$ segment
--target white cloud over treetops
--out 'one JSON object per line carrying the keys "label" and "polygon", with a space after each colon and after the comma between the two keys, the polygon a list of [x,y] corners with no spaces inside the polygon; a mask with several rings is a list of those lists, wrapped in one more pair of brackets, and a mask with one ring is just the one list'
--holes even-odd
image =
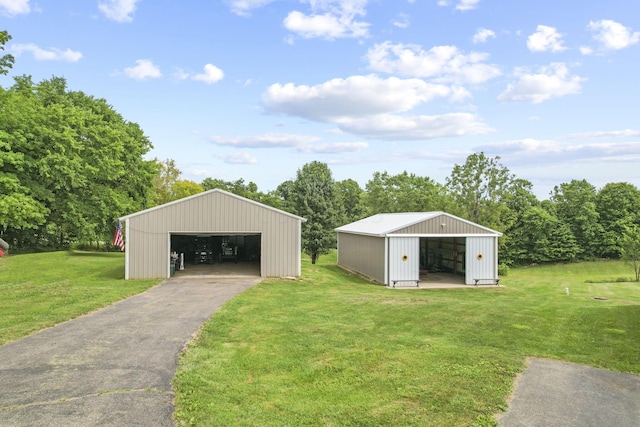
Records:
{"label": "white cloud over treetops", "polygon": [[583,83],[587,79],[577,76],[571,75],[567,66],[563,63],[553,63],[548,66],[540,68],[536,74],[528,74],[524,68],[518,68],[514,71],[518,80],[514,83],[509,84],[507,88],[497,99],[502,102],[527,101],[535,104],[540,103],[553,98],[580,93]]}
{"label": "white cloud over treetops", "polygon": [[257,159],[256,159],[246,152],[236,152],[238,153],[222,154],[217,154],[216,157],[222,160],[228,164],[256,164],[258,163]]}
{"label": "white cloud over treetops", "polygon": [[631,137],[640,137],[640,130],[626,129],[625,130],[615,131],[602,131],[592,132],[578,133],[569,135],[570,138],[579,138],[583,139],[594,138],[608,138]]}
{"label": "white cloud over treetops", "polygon": [[594,39],[601,43],[604,48],[610,50],[618,50],[626,48],[640,41],[640,32],[634,32],[632,29],[612,20],[608,20],[595,21],[591,21],[588,26],[591,31],[595,32]]}
{"label": "white cloud over treetops", "polygon": [[143,80],[149,78],[158,78],[162,76],[162,74],[159,69],[149,60],[144,59],[139,59],[135,61],[137,65],[133,67],[128,67],[124,69],[124,72],[128,77],[140,80]]}
{"label": "white cloud over treetops", "polygon": [[99,2],[98,8],[107,18],[121,23],[133,21],[133,14],[136,8],[136,4],[141,0],[104,0]]}
{"label": "white cloud over treetops", "polygon": [[407,111],[418,105],[440,97],[460,97],[459,89],[444,85],[428,83],[420,79],[403,79],[392,77],[384,79],[373,74],[363,76],[352,76],[345,79],[334,79],[315,86],[297,85],[292,83],[271,85],[262,96],[262,101],[267,111],[301,117],[320,122],[337,122],[346,117],[361,117],[386,113]]}
{"label": "white cloud over treetops", "polygon": [[82,58],[82,53],[69,49],[63,50],[55,48],[43,49],[34,44],[12,44],[12,51],[18,55],[19,55],[25,52],[31,52],[35,60],[42,61],[55,61],[76,62]]}
{"label": "white cloud over treetops", "polygon": [[573,163],[581,161],[611,162],[616,163],[640,160],[640,142],[585,144],[566,144],[553,140],[541,140],[529,138],[490,144],[474,148],[475,150],[485,152],[489,155],[500,155],[503,160],[512,164],[550,164]]}
{"label": "white cloud over treetops", "polygon": [[468,92],[461,88],[428,83],[420,79],[402,79],[394,77],[383,79],[376,75],[352,76],[346,79],[334,79],[315,86],[295,85],[291,83],[271,85],[263,95],[262,100],[265,109],[270,113],[291,115],[319,122],[336,124],[341,131],[378,139],[426,139],[447,136],[455,136],[486,133],[494,131],[474,115],[467,113],[455,113],[436,116],[412,115],[400,115],[424,103],[443,97],[455,100],[468,96]]}
{"label": "white cloud over treetops", "polygon": [[412,140],[431,139],[445,137],[486,134],[495,130],[480,120],[476,115],[468,113],[450,113],[448,114],[428,116],[424,115],[414,116],[408,116],[388,114],[382,114],[364,118],[344,118],[338,125],[343,131],[376,139],[391,140]]}
{"label": "white cloud over treetops", "polygon": [[6,16],[13,17],[20,14],[26,14],[30,13],[31,9],[29,4],[29,0],[0,0],[0,13]]}
{"label": "white cloud over treetops", "polygon": [[537,25],[536,32],[530,35],[527,40],[527,46],[531,52],[543,52],[547,51],[558,52],[568,49],[563,45],[562,36],[556,28],[544,25]]}
{"label": "white cloud over treetops", "polygon": [[322,139],[315,136],[310,136],[280,133],[269,133],[269,134],[239,137],[234,137],[212,136],[207,139],[219,146],[228,146],[238,148],[260,149],[281,148],[293,148],[297,152],[317,154],[329,154],[353,152],[369,147],[366,142],[347,142],[325,143],[317,143]]}
{"label": "white cloud over treetops", "polygon": [[296,147],[313,143],[319,141],[320,137],[307,136],[291,134],[277,133],[268,133],[270,134],[242,137],[234,137],[212,136],[207,139],[219,146],[230,146],[238,148],[271,148]]}
{"label": "white cloud over treetops", "polygon": [[482,83],[502,74],[497,66],[485,63],[489,56],[487,53],[472,52],[467,55],[454,46],[436,46],[426,51],[421,46],[413,44],[393,44],[387,41],[375,45],[368,50],[366,57],[370,70],[405,76],[425,78],[430,78],[434,81],[442,83],[448,82],[458,84],[475,84]]}

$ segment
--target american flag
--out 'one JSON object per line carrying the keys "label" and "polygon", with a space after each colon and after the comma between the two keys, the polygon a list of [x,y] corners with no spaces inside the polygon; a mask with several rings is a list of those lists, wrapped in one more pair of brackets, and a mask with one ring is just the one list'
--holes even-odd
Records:
{"label": "american flag", "polygon": [[125,250],[125,246],[123,238],[122,229],[120,221],[118,220],[117,222],[116,229],[113,240],[113,245],[116,246],[120,247],[121,251],[124,252]]}

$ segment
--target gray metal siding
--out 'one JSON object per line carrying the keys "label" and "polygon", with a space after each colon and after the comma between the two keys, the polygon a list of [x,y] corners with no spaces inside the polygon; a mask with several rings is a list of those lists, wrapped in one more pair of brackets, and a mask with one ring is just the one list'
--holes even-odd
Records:
{"label": "gray metal siding", "polygon": [[491,232],[475,225],[446,215],[438,215],[438,216],[404,228],[394,231],[393,234],[445,234],[449,235],[454,234],[459,234],[463,235],[468,234],[492,234]]}
{"label": "gray metal siding", "polygon": [[497,278],[497,237],[467,237],[466,246],[466,263],[465,284],[474,284],[474,279],[493,279]]}
{"label": "gray metal siding", "polygon": [[368,236],[345,233],[338,233],[338,265],[357,272],[367,277],[380,283],[385,283],[385,239],[381,237]]}
{"label": "gray metal siding", "polygon": [[169,270],[169,233],[261,233],[261,276],[266,277],[298,276],[300,272],[300,219],[285,214],[257,204],[222,193],[213,192],[196,198],[189,198],[182,202],[175,203],[128,218],[128,242],[129,278],[167,277]]}
{"label": "gray metal siding", "polygon": [[420,277],[419,270],[419,237],[393,237],[389,239],[389,283],[385,283],[388,285],[394,284],[394,282],[418,282]]}

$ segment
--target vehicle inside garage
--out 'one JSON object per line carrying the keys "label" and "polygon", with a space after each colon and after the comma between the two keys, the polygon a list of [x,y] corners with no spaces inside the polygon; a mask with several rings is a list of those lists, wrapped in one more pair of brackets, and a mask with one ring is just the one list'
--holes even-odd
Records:
{"label": "vehicle inside garage", "polygon": [[260,274],[261,234],[171,234],[170,253],[175,254],[179,257],[183,254],[183,267],[185,271],[193,270],[196,266],[201,274],[215,274],[229,269],[224,267],[236,263],[236,270],[246,266],[248,271],[256,271]]}

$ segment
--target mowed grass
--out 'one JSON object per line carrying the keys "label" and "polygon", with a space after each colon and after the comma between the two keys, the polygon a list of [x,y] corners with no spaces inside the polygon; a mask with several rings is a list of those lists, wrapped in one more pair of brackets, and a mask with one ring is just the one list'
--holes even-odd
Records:
{"label": "mowed grass", "polygon": [[226,303],[203,328],[199,337],[182,356],[174,383],[176,391],[176,418],[179,425],[274,426],[474,426],[495,425],[493,415],[504,410],[517,373],[523,370],[527,356],[552,358],[640,375],[640,284],[616,282],[622,277],[631,277],[632,270],[622,262],[600,262],[513,269],[502,281],[504,287],[433,290],[387,289],[364,281],[335,267],[335,257],[324,257],[315,266],[303,259],[303,276],[299,281],[268,280]]}
{"label": "mowed grass", "polygon": [[70,251],[8,256],[0,259],[0,344],[15,340],[37,331],[103,307],[107,306],[116,301],[141,292],[156,284],[160,280],[124,280],[124,255],[120,253],[106,253]]}

